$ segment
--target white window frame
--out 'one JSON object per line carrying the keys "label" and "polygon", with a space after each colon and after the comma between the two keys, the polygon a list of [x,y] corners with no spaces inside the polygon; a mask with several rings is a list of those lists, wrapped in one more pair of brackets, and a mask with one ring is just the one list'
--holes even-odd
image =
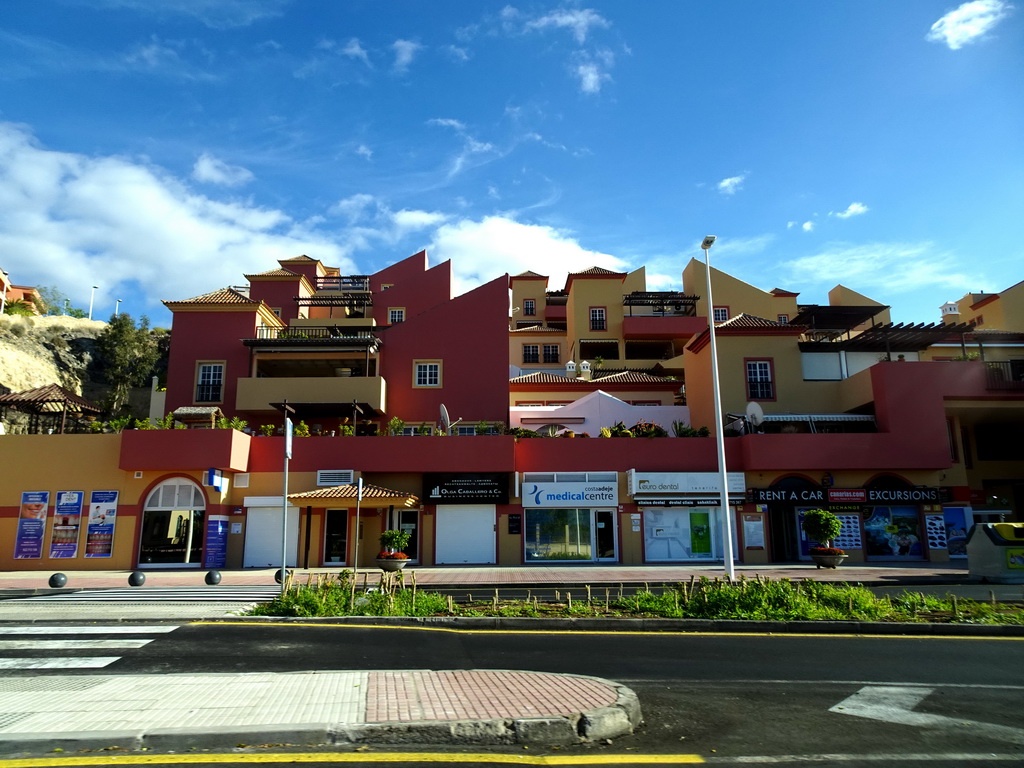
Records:
{"label": "white window frame", "polygon": [[438,388],[442,386],[442,365],[440,360],[422,360],[413,362],[413,386],[417,388]]}
{"label": "white window frame", "polygon": [[[196,403],[224,403],[224,392],[226,363],[221,361],[197,361],[194,401]],[[212,389],[215,385],[217,396],[200,399],[200,392],[203,387]],[[212,375],[215,370],[217,375]]]}

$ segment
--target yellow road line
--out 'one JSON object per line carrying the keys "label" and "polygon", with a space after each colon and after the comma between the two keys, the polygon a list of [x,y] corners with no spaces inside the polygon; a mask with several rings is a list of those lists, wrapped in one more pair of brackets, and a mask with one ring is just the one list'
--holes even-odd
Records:
{"label": "yellow road line", "polygon": [[336,624],[315,622],[307,623],[303,622],[271,623],[259,621],[236,621],[228,622],[206,621],[191,621],[188,626],[217,626],[221,627],[242,626],[355,629],[409,630],[466,634],[501,634],[520,635],[525,634],[562,635],[686,636],[719,637],[739,636],[744,637],[858,638],[883,639],[915,639],[1024,641],[1024,636],[975,636],[912,634],[904,635],[893,634],[786,632],[782,631],[761,632],[751,631],[737,632],[672,630],[668,631],[644,631],[636,630],[614,631],[577,629],[565,630],[468,629],[449,627],[435,627],[418,625]]}
{"label": "yellow road line", "polygon": [[59,768],[75,766],[89,766],[175,764],[185,765],[189,764],[310,763],[322,762],[370,764],[377,763],[473,763],[548,766],[580,765],[699,764],[705,762],[704,758],[695,754],[646,755],[641,754],[541,755],[491,753],[368,752],[176,754],[106,754],[102,756],[35,758],[0,760],[0,768]]}

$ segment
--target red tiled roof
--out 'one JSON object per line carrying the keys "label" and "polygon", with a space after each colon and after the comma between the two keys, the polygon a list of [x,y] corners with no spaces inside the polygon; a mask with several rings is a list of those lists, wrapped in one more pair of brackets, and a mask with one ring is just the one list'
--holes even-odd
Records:
{"label": "red tiled roof", "polygon": [[528,270],[521,273],[511,276],[514,278],[531,278],[548,279],[547,276],[541,275],[532,271]]}
{"label": "red tiled roof", "polygon": [[314,259],[306,255],[299,255],[301,256],[291,257],[292,258],[277,260],[281,263],[298,262],[310,263],[314,263],[318,261],[317,259]]}
{"label": "red tiled roof", "polygon": [[299,277],[299,274],[284,268],[280,268],[259,273],[243,275],[247,279],[263,277]]}
{"label": "red tiled roof", "polygon": [[559,333],[563,334],[566,333],[565,329],[561,329],[548,326],[537,325],[520,328],[510,329],[510,332],[515,333]]}
{"label": "red tiled roof", "polygon": [[565,375],[554,374],[546,372],[537,372],[529,374],[511,378],[510,383],[566,384],[583,382],[584,380],[569,377]]}
{"label": "red tiled roof", "polygon": [[783,327],[792,327],[785,323],[781,323],[745,313],[741,313],[732,317],[721,323],[716,324],[716,328],[734,328],[739,327],[750,328]]}
{"label": "red tiled roof", "polygon": [[260,302],[253,300],[232,288],[224,288],[213,292],[189,299],[174,301],[162,301],[166,306],[171,307],[179,305],[218,304],[222,305],[227,304],[239,305],[246,304],[259,305]]}
{"label": "red tiled roof", "polygon": [[675,384],[674,380],[668,379],[664,377],[654,376],[647,373],[636,371],[623,371],[598,377],[593,380],[599,383],[641,383],[645,384],[654,383],[663,383],[667,382]]}

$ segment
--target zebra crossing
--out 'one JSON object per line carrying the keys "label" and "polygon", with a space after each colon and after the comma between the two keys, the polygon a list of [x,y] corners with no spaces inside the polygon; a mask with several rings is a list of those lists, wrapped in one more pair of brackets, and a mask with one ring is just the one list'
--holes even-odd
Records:
{"label": "zebra crossing", "polygon": [[20,598],[28,602],[64,603],[99,602],[115,603],[164,602],[220,602],[258,603],[271,601],[281,593],[280,585],[218,585],[216,586],[204,586],[136,587],[88,589]]}
{"label": "zebra crossing", "polygon": [[[165,635],[178,629],[179,625],[117,625],[105,626],[83,625],[2,625],[0,629],[0,673],[11,671],[44,670],[97,669],[108,666],[124,656],[107,654],[111,651],[130,651],[145,647],[160,635]],[[90,655],[90,652],[101,652],[105,655]],[[142,637],[125,637],[129,635],[138,635]]]}

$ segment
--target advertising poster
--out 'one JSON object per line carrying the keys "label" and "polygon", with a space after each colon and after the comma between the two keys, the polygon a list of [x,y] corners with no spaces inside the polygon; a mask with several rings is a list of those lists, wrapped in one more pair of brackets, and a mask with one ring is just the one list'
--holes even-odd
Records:
{"label": "advertising poster", "polygon": [[228,516],[212,515],[208,519],[206,525],[205,550],[205,560],[203,568],[223,568],[226,563],[226,556],[229,520]]}
{"label": "advertising poster", "polygon": [[93,491],[90,496],[89,515],[87,529],[85,552],[85,557],[108,557],[112,556],[113,541],[116,518],[118,495],[118,491]]}
{"label": "advertising poster", "polygon": [[43,540],[50,493],[46,492],[23,492],[22,495],[15,544],[14,559],[41,559]]}
{"label": "advertising poster", "polygon": [[966,543],[967,535],[971,527],[971,516],[969,508],[959,507],[944,507],[943,512],[948,550],[951,558],[967,558]]}
{"label": "advertising poster", "polygon": [[79,537],[84,497],[84,491],[60,491],[56,493],[49,556],[51,558],[73,558],[78,556]]}

